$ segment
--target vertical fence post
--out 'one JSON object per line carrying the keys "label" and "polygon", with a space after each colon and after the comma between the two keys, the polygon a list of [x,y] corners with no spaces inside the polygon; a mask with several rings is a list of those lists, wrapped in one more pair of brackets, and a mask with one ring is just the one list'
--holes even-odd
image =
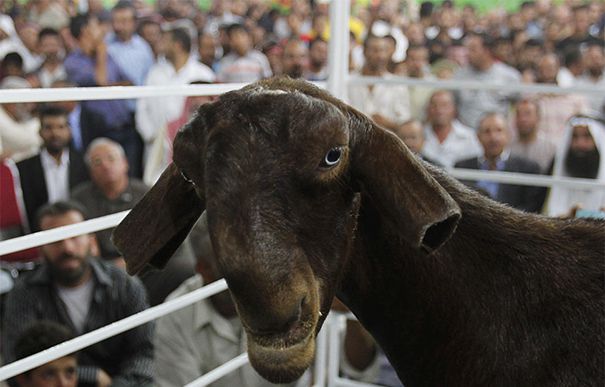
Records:
{"label": "vertical fence post", "polygon": [[313,387],[326,387],[326,382],[328,349],[327,340],[327,333],[329,329],[327,321],[325,321],[322,328],[319,332],[316,339],[316,352],[314,376],[314,380]]}
{"label": "vertical fence post", "polygon": [[346,95],[346,89],[348,76],[349,56],[349,28],[350,0],[332,0],[330,4],[330,34],[328,60],[328,91],[337,98],[344,99]]}

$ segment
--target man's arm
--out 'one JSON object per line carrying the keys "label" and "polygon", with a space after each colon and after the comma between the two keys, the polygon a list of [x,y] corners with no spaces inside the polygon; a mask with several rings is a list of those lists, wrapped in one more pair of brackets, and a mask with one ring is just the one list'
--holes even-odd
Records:
{"label": "man's arm", "polygon": [[[127,386],[145,386],[153,384],[153,345],[152,341],[153,333],[153,323],[146,323],[131,330],[124,333],[123,344],[123,352],[120,354],[116,354],[116,360],[119,364],[119,373],[112,375],[112,387]],[[148,308],[145,290],[138,279],[128,277],[126,284],[123,288],[120,297],[121,302],[123,303],[122,308],[126,313],[125,317],[139,312]]]}
{"label": "man's arm", "polygon": [[[157,320],[155,340],[155,366],[156,384],[168,387],[180,387],[194,380],[207,371],[202,368],[203,359],[193,346],[194,344],[189,334],[193,333],[193,326],[185,327],[181,324],[186,324],[187,317],[184,319],[181,311],[176,312],[162,317]],[[200,348],[200,350],[211,350],[208,348]]]}

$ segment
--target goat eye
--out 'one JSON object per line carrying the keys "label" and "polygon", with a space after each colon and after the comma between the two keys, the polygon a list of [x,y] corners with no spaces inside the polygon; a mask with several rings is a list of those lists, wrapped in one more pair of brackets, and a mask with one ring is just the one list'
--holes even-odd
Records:
{"label": "goat eye", "polygon": [[321,165],[323,167],[331,167],[337,164],[340,160],[342,154],[342,150],[339,146],[331,149],[326,153]]}

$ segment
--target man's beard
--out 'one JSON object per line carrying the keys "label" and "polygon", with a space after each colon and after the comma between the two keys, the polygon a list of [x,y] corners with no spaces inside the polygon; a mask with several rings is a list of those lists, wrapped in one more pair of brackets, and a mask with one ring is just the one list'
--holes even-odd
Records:
{"label": "man's beard", "polygon": [[296,65],[291,68],[291,69],[285,74],[294,79],[299,78],[301,78],[303,75],[303,67],[298,65]]}
{"label": "man's beard", "polygon": [[[90,265],[88,258],[84,258],[81,262],[81,264],[77,269],[67,270],[60,268],[58,264],[47,261],[51,276],[56,283],[62,286],[69,287],[73,286],[78,284],[87,271]],[[72,255],[64,254],[58,258],[59,262],[65,259],[72,258]]]}
{"label": "man's beard", "polygon": [[576,151],[569,149],[564,161],[566,170],[570,177],[582,178],[595,179],[599,173],[600,157],[599,151],[596,149],[589,151]]}
{"label": "man's beard", "polygon": [[598,78],[603,75],[603,69],[599,67],[594,67],[596,68],[588,68],[587,70],[589,74],[593,77]]}

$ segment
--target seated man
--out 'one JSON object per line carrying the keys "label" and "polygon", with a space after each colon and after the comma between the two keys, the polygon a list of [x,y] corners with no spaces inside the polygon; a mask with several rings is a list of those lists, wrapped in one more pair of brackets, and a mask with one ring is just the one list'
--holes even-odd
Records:
{"label": "seated man", "polygon": [[[575,116],[567,124],[564,132],[564,136],[555,156],[553,171],[553,176],[592,179],[601,183],[605,182],[605,157],[603,153],[605,149],[605,127],[600,121],[587,117]],[[601,188],[574,188],[559,186],[550,189],[546,213],[551,216],[576,216],[576,210],[581,209],[588,211],[605,211],[605,190]]]}
{"label": "seated man", "polygon": [[445,90],[437,90],[430,97],[427,107],[427,123],[425,127],[425,141],[422,150],[423,155],[437,162],[447,168],[451,168],[458,161],[481,154],[481,148],[479,143],[473,130],[466,126],[456,119],[457,114],[453,92]]}
{"label": "seated man", "polygon": [[68,119],[68,112],[60,107],[48,105],[42,108],[39,114],[41,127],[39,133],[43,143],[39,154],[17,163],[29,225],[32,231],[37,231],[35,221],[36,212],[45,204],[68,199],[70,190],[80,183],[90,180],[81,154],[70,147],[71,139],[71,129]]}
{"label": "seated man", "polygon": [[[130,209],[144,196],[149,188],[140,180],[128,176],[129,165],[123,149],[118,143],[106,138],[96,138],[90,145],[85,155],[85,159],[90,171],[91,181],[81,184],[72,191],[72,199],[84,205],[90,217],[98,217],[111,214]],[[161,303],[168,294],[193,274],[193,256],[190,251],[188,243],[184,243],[179,249],[163,271],[147,272],[141,276],[143,283],[147,289],[151,306]],[[110,239],[113,228],[97,232],[101,258],[109,260],[123,267],[123,260]]]}
{"label": "seated man", "polygon": [[[63,387],[77,387],[77,353],[72,353],[25,372],[15,377],[19,387],[48,387],[52,386]],[[52,321],[41,320],[35,322],[25,329],[17,340],[15,346],[14,352],[17,360],[30,356],[71,339],[74,337],[67,327]]]}
{"label": "seated man", "polygon": [[[15,341],[24,331],[24,323],[39,320],[52,320],[67,326],[76,334],[86,333],[147,309],[146,292],[140,281],[129,276],[123,271],[92,256],[93,236],[85,234],[39,247],[44,262],[28,275],[19,278],[14,287],[6,296],[3,319],[3,331],[11,334],[3,334],[1,345],[4,360],[9,363],[15,360]],[[82,350],[79,355],[78,386],[147,386],[152,384],[153,346],[152,339],[153,327],[150,322]],[[42,231],[81,222],[85,219],[85,212],[78,204],[69,202],[58,202],[41,208],[38,214],[38,225]]]}
{"label": "seated man", "polygon": [[[498,113],[487,113],[480,121],[477,136],[483,150],[483,155],[455,163],[456,168],[478,169],[485,170],[540,174],[540,167],[536,162],[519,157],[510,155],[510,152],[507,148],[510,136],[505,118]],[[486,181],[479,181],[474,183],[466,183],[486,193],[493,199],[508,204],[518,209],[529,212],[540,212],[544,201],[545,191],[542,187],[512,185]]]}
{"label": "seated man", "polygon": [[419,120],[412,119],[405,122],[394,130],[394,132],[406,145],[413,153],[422,159],[436,166],[441,166],[439,163],[421,154],[425,141],[425,137],[424,130]]}

